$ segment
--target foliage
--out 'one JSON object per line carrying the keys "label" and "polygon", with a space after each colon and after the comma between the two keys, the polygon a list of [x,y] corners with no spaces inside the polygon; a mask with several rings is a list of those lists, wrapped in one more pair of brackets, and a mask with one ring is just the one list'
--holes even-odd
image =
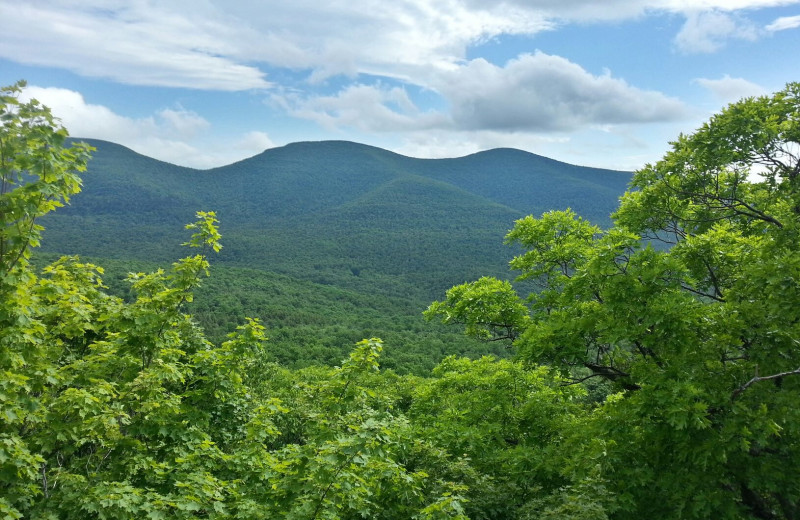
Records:
{"label": "foliage", "polygon": [[423,315],[430,318],[441,315],[441,321],[445,324],[464,324],[466,335],[492,341],[503,340],[513,340],[517,330],[524,328],[527,317],[527,308],[522,303],[510,283],[489,277],[484,277],[476,281],[456,286],[447,291],[447,299],[443,302],[433,302]]}
{"label": "foliage", "polygon": [[[170,269],[128,275],[133,294],[130,302],[107,294],[101,278],[104,270],[73,257],[61,258],[38,273],[27,263],[27,249],[37,243],[39,227],[34,221],[80,185],[74,170],[83,168],[85,155],[60,148],[66,132],[56,128],[47,111],[34,102],[17,112],[18,85],[4,90],[2,114],[11,114],[0,138],[14,153],[3,158],[7,192],[2,219],[6,249],[0,279],[0,518],[364,518],[462,518],[458,484],[432,478],[405,465],[406,452],[419,443],[405,418],[392,412],[383,396],[376,398],[361,382],[377,373],[380,340],[367,340],[358,345],[347,362],[314,381],[302,410],[291,410],[275,395],[270,395],[265,377],[273,368],[266,360],[264,326],[250,319],[218,346],[208,342],[185,309],[209,269],[208,252],[221,249],[214,212],[199,212],[187,245],[200,252],[174,263]],[[313,418],[284,434],[278,428],[281,416]],[[272,394],[287,394],[304,382],[294,373],[286,372],[285,386]],[[17,212],[14,202],[23,199],[40,203]]]}
{"label": "foliage", "polygon": [[[105,270],[77,257],[62,257],[39,269],[28,259],[41,231],[38,219],[77,191],[88,150],[84,147],[64,149],[66,133],[42,106],[16,102],[20,84],[3,90],[1,145],[4,176],[0,307],[0,518],[482,519],[797,518],[800,514],[800,479],[794,469],[800,459],[800,344],[800,294],[799,85],[792,84],[779,94],[734,103],[691,136],[681,136],[663,160],[638,171],[610,229],[603,231],[568,210],[519,219],[506,241],[522,250],[510,264],[521,273],[517,286],[489,276],[454,288],[427,310],[426,317],[464,325],[471,336],[513,345],[520,359],[446,357],[425,377],[383,369],[384,342],[376,338],[359,341],[339,366],[283,367],[260,319],[245,319],[220,342],[209,341],[191,315],[196,292],[241,282],[242,276],[212,285],[209,254],[222,250],[216,212],[198,212],[186,245],[196,252],[164,269],[141,269],[108,282],[130,286],[126,298],[115,296],[104,284]],[[310,285],[292,298],[357,298],[346,291]],[[269,336],[280,336],[283,313],[273,317]],[[371,302],[392,308],[379,292]],[[287,289],[275,275],[271,289]],[[524,299],[517,294],[526,286],[535,289]],[[342,328],[337,341],[346,342],[350,332]]]}
{"label": "foliage", "polygon": [[0,273],[9,277],[17,264],[28,259],[30,255],[30,248],[38,246],[42,227],[37,223],[37,219],[69,201],[70,196],[79,191],[81,182],[77,172],[85,171],[89,151],[93,149],[86,144],[78,143],[68,148],[63,146],[68,132],[58,125],[50,110],[35,100],[24,103],[17,98],[26,83],[21,81],[14,85],[0,90],[0,174],[0,211],[3,216],[3,225],[0,229]]}
{"label": "foliage", "polygon": [[106,268],[109,292],[128,299],[125,273],[155,269],[183,255],[178,245],[186,239],[179,232],[198,208],[215,208],[225,236],[225,247],[215,258],[214,276],[199,289],[194,303],[188,308],[213,342],[220,342],[248,316],[258,317],[269,328],[274,359],[296,368],[315,363],[336,365],[355,341],[378,335],[394,347],[384,352],[382,365],[403,373],[427,374],[446,355],[504,355],[501,344],[487,345],[423,320],[419,313],[446,288],[484,274],[504,277],[503,265],[513,254],[495,246],[510,222],[530,212],[570,204],[594,219],[607,219],[631,178],[629,173],[572,166],[516,150],[496,150],[458,159],[425,160],[406,157],[368,146],[344,142],[299,143],[273,149],[242,162],[203,172],[152,160],[113,143],[90,141],[96,148],[83,188],[71,205],[47,217],[43,247],[51,256],[78,255]]}
{"label": "foliage", "polygon": [[[348,354],[353,344],[363,338],[379,336],[391,347],[381,354],[381,366],[401,374],[427,375],[445,356],[454,355],[476,358],[486,355],[509,357],[510,351],[500,342],[490,344],[465,336],[455,329],[425,320],[418,314],[423,304],[405,295],[366,294],[360,291],[307,281],[257,269],[220,266],[215,255],[213,276],[204,279],[202,285],[194,291],[194,299],[185,306],[211,343],[219,344],[243,322],[243,316],[254,316],[270,331],[269,359],[287,367],[300,368],[315,365],[335,366]],[[128,260],[113,260],[90,257],[80,257],[86,262],[104,266],[103,280],[108,293],[130,301],[134,298],[127,278],[128,272],[147,272],[159,269],[159,263]],[[31,262],[41,268],[57,260],[58,256],[37,251]]]}
{"label": "foliage", "polygon": [[417,386],[412,395],[409,417],[420,429],[422,438],[436,439],[438,445],[449,455],[449,464],[437,463],[437,467],[429,468],[468,485],[466,510],[469,518],[519,518],[524,511],[565,484],[558,468],[558,450],[566,432],[576,425],[582,413],[580,405],[582,392],[578,387],[567,387],[544,366],[530,371],[520,363],[486,357],[477,360],[449,357],[433,370],[433,377]]}
{"label": "foliage", "polygon": [[[468,317],[468,333],[485,330],[505,308],[516,318],[508,321],[519,357],[529,363],[547,363],[578,383],[602,378],[615,390],[572,436],[562,471],[570,480],[560,506],[548,505],[563,518],[796,518],[800,513],[800,477],[792,469],[800,460],[800,417],[796,407],[800,378],[800,321],[796,310],[800,301],[800,153],[800,84],[791,84],[773,96],[745,99],[728,107],[690,136],[680,136],[662,160],[637,172],[614,217],[615,226],[604,232],[565,210],[519,220],[506,239],[526,249],[511,262],[522,278],[536,282],[542,288],[524,300],[507,291],[487,292],[470,302],[475,290],[448,294],[448,300],[431,305],[428,315],[452,322],[454,316]],[[587,486],[606,498],[600,508],[571,513],[570,503],[584,504]],[[527,315],[518,317],[522,303],[527,303]]]}

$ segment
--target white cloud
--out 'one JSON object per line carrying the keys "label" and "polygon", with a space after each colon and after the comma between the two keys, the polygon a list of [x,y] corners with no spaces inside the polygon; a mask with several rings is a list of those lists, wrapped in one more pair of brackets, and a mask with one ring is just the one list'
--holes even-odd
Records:
{"label": "white cloud", "polygon": [[753,41],[758,38],[758,30],[752,23],[744,19],[719,11],[704,11],[689,14],[685,23],[675,38],[675,42],[679,50],[686,53],[713,53],[723,48],[729,40],[734,39]]}
{"label": "white cloud", "polygon": [[430,82],[451,108],[449,112],[420,111],[402,88],[360,84],[346,87],[334,95],[303,97],[296,95],[274,95],[271,101],[287,110],[292,116],[311,120],[328,129],[352,128],[372,132],[395,132],[428,129],[447,129],[456,131],[491,130],[510,134],[518,131],[546,133],[574,131],[586,125],[608,125],[673,121],[686,117],[687,108],[678,100],[657,92],[638,89],[608,74],[596,76],[564,58],[539,52],[520,56],[500,68],[482,59],[475,59],[453,70],[442,71]]}
{"label": "white cloud", "polygon": [[152,116],[136,119],[120,116],[103,105],[88,104],[80,93],[66,89],[29,86],[24,89],[23,99],[35,98],[45,105],[51,108],[54,114],[61,119],[72,135],[84,137],[97,137],[121,143],[145,137],[153,137],[161,139],[187,139],[194,137],[197,133],[210,127],[210,123],[196,113],[180,109],[162,109]]}
{"label": "white cloud", "polygon": [[381,85],[368,85],[358,84],[345,88],[336,94],[329,96],[319,96],[304,98],[290,95],[273,97],[273,102],[280,104],[293,116],[314,121],[324,127],[330,129],[346,127],[373,132],[394,132],[436,127],[447,125],[448,118],[441,113],[431,112],[420,112],[411,100],[405,90],[399,87],[385,87]]}
{"label": "white cloud", "polygon": [[127,141],[144,136],[163,134],[165,129],[172,129],[181,117],[177,111],[172,111],[171,118],[172,122],[154,116],[138,119],[133,119],[121,116],[113,112],[105,106],[87,103],[80,93],[66,89],[56,88],[43,88],[35,86],[27,86],[23,92],[22,99],[28,99],[35,98],[43,104],[51,108],[55,116],[61,119],[65,127],[69,130],[71,135],[83,137],[94,137],[111,140],[123,144]]}
{"label": "white cloud", "polygon": [[274,145],[266,133],[252,132],[230,138],[214,138],[210,143],[204,137],[211,131],[211,124],[196,113],[179,108],[161,109],[151,116],[140,118],[131,118],[118,115],[105,106],[87,103],[80,93],[65,89],[27,86],[20,97],[24,101],[34,98],[51,109],[53,113],[69,131],[70,135],[81,138],[93,138],[106,140],[121,144],[150,157],[180,165],[201,168],[208,168],[229,164],[245,156],[254,155]]}
{"label": "white cloud", "polygon": [[417,85],[426,85],[432,71],[455,70],[466,57],[468,48],[499,35],[533,35],[573,21],[594,22],[632,19],[653,13],[679,13],[689,17],[676,42],[686,52],[711,52],[732,37],[752,39],[752,26],[734,15],[736,11],[800,3],[796,0],[547,0],[507,0],[493,3],[474,0],[400,0],[392,2],[373,0],[322,2],[315,0],[221,0],[157,2],[153,0],[38,0],[26,2],[0,2],[0,56],[23,63],[65,68],[85,76],[107,78],[121,83],[231,91],[270,87],[265,74],[256,64],[313,71],[312,79],[319,81],[338,74],[370,73],[403,78]]}
{"label": "white cloud", "polygon": [[[598,21],[628,19],[640,16],[648,9],[661,2],[650,0],[605,0],[601,2],[594,0],[508,0],[494,4],[501,10],[512,6],[519,10],[538,13],[546,19],[589,21]],[[467,0],[468,4],[476,8],[487,4],[481,0]]]}
{"label": "white cloud", "polygon": [[640,123],[676,120],[686,116],[686,108],[680,101],[657,92],[638,89],[608,74],[597,76],[591,74],[578,65],[560,57],[539,52],[522,56],[507,63],[505,67],[499,67],[481,59],[473,60],[459,70],[442,75],[437,87],[452,105],[452,117],[458,127],[477,129],[543,131],[571,131],[585,125]]}
{"label": "white cloud", "polygon": [[766,89],[756,84],[742,78],[731,78],[728,74],[719,79],[696,78],[695,82],[708,90],[718,99],[724,103],[729,103],[737,101],[742,98],[746,97],[763,95],[767,93]]}
{"label": "white cloud", "polygon": [[554,147],[563,145],[569,142],[570,138],[566,136],[553,137],[549,136],[541,136],[523,132],[511,133],[486,130],[482,131],[456,132],[448,130],[434,130],[430,131],[414,132],[405,136],[403,144],[394,148],[394,152],[413,157],[436,158],[459,157],[494,148],[509,147],[531,151],[538,150],[540,154],[545,150],[552,151]]}
{"label": "white cloud", "polygon": [[252,155],[262,152],[267,149],[275,147],[276,145],[266,132],[254,131],[250,131],[243,136],[234,146],[238,150],[243,151]]}
{"label": "white cloud", "polygon": [[259,34],[268,37],[270,42],[279,39],[290,42],[276,47],[253,41],[247,51],[249,58],[284,66],[317,69],[317,79],[336,74],[351,74],[365,72],[404,76],[413,67],[449,68],[464,57],[468,46],[500,34],[532,34],[553,27],[539,12],[491,4],[473,7],[460,0],[445,0],[437,2],[426,0],[401,0],[393,2],[374,0],[352,0],[348,2],[319,2],[315,0],[296,0],[292,2],[223,2],[219,0],[214,2],[219,8],[247,23]]}
{"label": "white cloud", "polygon": [[729,11],[761,9],[766,8],[783,6],[796,4],[798,0],[653,0],[655,1],[647,0],[644,2],[655,8],[662,8],[684,13],[702,10],[709,10],[713,9]]}
{"label": "white cloud", "polygon": [[180,109],[162,109],[157,113],[158,117],[165,125],[173,130],[179,136],[186,138],[194,137],[199,132],[209,129],[210,123],[196,113],[179,108]]}
{"label": "white cloud", "polygon": [[47,1],[16,3],[0,2],[0,31],[3,35],[0,45],[0,55],[12,60],[36,65],[66,68],[85,76],[106,78],[129,84],[208,89],[230,91],[269,87],[263,73],[254,67],[237,63],[237,35],[234,27],[215,21],[214,17],[193,19],[140,0],[128,3],[100,1],[69,2]]}
{"label": "white cloud", "polygon": [[[590,22],[633,19],[654,12],[667,12],[686,15],[694,12],[711,10],[734,11],[758,9],[796,4],[798,0],[605,0],[601,2],[594,0],[506,0],[494,4],[499,9],[506,9],[510,6],[527,11],[537,12],[549,19]],[[466,0],[468,4],[476,8],[487,4],[481,0]]]}
{"label": "white cloud", "polygon": [[774,32],[792,29],[800,27],[800,15],[795,16],[783,17],[777,19],[770,24],[765,27],[766,31]]}

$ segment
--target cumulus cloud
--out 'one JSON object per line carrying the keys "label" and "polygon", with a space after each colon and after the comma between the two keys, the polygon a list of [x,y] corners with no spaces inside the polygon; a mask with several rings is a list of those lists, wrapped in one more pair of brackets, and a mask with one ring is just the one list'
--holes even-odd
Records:
{"label": "cumulus cloud", "polygon": [[[507,9],[511,7],[525,11],[534,11],[548,19],[556,19],[562,21],[574,21],[589,22],[623,20],[635,18],[654,12],[666,12],[685,15],[694,12],[712,10],[733,11],[764,8],[795,4],[797,0],[605,0],[601,2],[594,0],[506,0],[493,3],[499,9]],[[465,0],[467,4],[475,8],[485,6],[486,2],[479,0]]]}
{"label": "cumulus cloud", "polygon": [[80,93],[66,89],[29,86],[24,89],[23,99],[34,98],[50,108],[69,130],[72,135],[87,137],[100,137],[123,144],[145,137],[157,137],[161,139],[187,139],[195,136],[198,132],[209,128],[210,123],[196,113],[178,108],[169,108],[160,110],[152,116],[135,119],[118,115],[105,106],[87,103]]}
{"label": "cumulus cloud", "polygon": [[500,67],[481,59],[473,60],[459,70],[441,76],[438,88],[452,105],[452,116],[457,126],[473,129],[548,131],[570,131],[587,124],[593,125],[639,123],[676,120],[686,116],[686,108],[680,101],[657,92],[638,89],[627,84],[624,80],[612,77],[609,73],[599,76],[591,74],[578,65],[560,57],[539,52],[521,56]]}
{"label": "cumulus cloud", "polygon": [[777,19],[770,24],[765,27],[766,31],[774,32],[792,29],[800,27],[800,15],[796,15],[798,16],[782,17]]}
{"label": "cumulus cloud", "polygon": [[84,138],[96,138],[119,143],[147,156],[172,163],[199,168],[208,168],[228,164],[247,155],[253,155],[275,145],[266,133],[260,132],[250,132],[232,139],[214,139],[212,144],[208,144],[203,137],[211,130],[210,122],[197,114],[179,107],[162,109],[150,116],[139,118],[124,117],[101,105],[88,103],[80,93],[66,89],[29,86],[22,91],[21,100],[35,99],[49,107],[73,136]]}
{"label": "cumulus cloud", "polygon": [[687,116],[687,108],[682,102],[658,92],[639,89],[608,73],[599,76],[591,74],[578,65],[560,57],[539,52],[520,56],[501,67],[482,59],[472,60],[453,70],[441,71],[431,82],[434,89],[446,100],[449,111],[420,111],[403,88],[360,84],[346,87],[333,95],[321,96],[275,95],[271,100],[294,116],[314,121],[328,129],[348,127],[371,132],[394,132],[430,129],[447,129],[456,131],[491,130],[510,134],[518,131],[546,133],[574,131],[586,125],[594,126],[675,121]]}
{"label": "cumulus cloud", "polygon": [[359,84],[345,87],[335,95],[304,97],[290,95],[273,97],[273,102],[280,104],[293,116],[314,121],[328,129],[347,127],[376,132],[389,132],[413,130],[437,127],[447,124],[447,117],[440,113],[432,112],[421,112],[411,100],[403,88]]}
{"label": "cumulus cloud", "polygon": [[714,9],[731,11],[759,9],[796,4],[796,0],[652,0],[643,0],[652,7],[668,9],[678,12],[689,12]]}
{"label": "cumulus cloud", "polygon": [[[508,0],[495,4],[502,9],[511,6],[521,10],[538,12],[547,19],[555,19],[563,21],[601,21],[634,18],[641,15],[647,10],[662,2],[650,0],[605,0],[601,2],[594,0]],[[480,0],[467,0],[468,5],[476,8],[487,4]]]}
{"label": "cumulus cloud", "polygon": [[211,127],[210,123],[205,119],[193,112],[185,110],[181,108],[175,109],[166,108],[158,111],[157,116],[164,126],[175,132],[176,135],[186,138],[194,137],[198,133]]}
{"label": "cumulus cloud", "polygon": [[767,94],[767,90],[759,85],[742,78],[731,78],[728,74],[719,79],[696,78],[695,82],[710,91],[716,98],[725,103],[730,103],[745,97],[756,96]]}
{"label": "cumulus cloud", "polygon": [[675,38],[675,42],[679,50],[685,53],[713,53],[724,47],[729,40],[734,39],[753,41],[758,38],[758,30],[750,21],[719,11],[704,11],[689,14],[685,23]]}
{"label": "cumulus cloud", "polygon": [[249,131],[242,138],[235,143],[234,147],[238,150],[253,153],[259,153],[267,149],[275,147],[276,145],[267,133],[259,131]]}

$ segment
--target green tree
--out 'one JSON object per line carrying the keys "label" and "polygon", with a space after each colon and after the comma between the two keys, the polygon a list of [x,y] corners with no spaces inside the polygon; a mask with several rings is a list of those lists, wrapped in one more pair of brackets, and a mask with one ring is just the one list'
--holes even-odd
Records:
{"label": "green tree", "polygon": [[213,518],[413,518],[428,519],[463,518],[458,486],[412,468],[408,454],[430,443],[416,438],[405,416],[392,410],[392,397],[370,385],[389,387],[377,369],[382,342],[368,339],[358,344],[342,367],[297,373],[278,369],[266,361],[264,327],[256,320],[247,320],[217,346],[208,341],[185,309],[209,271],[208,254],[221,248],[215,213],[198,211],[187,246],[200,252],[173,263],[170,269],[127,275],[132,294],[128,302],[107,293],[102,281],[103,269],[70,256],[60,259],[38,272],[28,260],[41,230],[35,219],[67,201],[80,187],[79,173],[89,156],[86,146],[63,147],[67,132],[35,101],[24,105],[17,100],[23,83],[2,90],[0,141],[3,182],[0,197],[0,489],[0,518],[160,519]]}
{"label": "green tree", "polygon": [[272,468],[267,485],[252,495],[259,503],[267,499],[277,504],[265,517],[286,514],[288,518],[318,519],[325,518],[374,518],[465,519],[462,503],[464,487],[440,475],[426,471],[428,466],[422,462],[441,461],[434,438],[419,436],[413,424],[401,409],[400,402],[409,391],[397,376],[380,372],[378,363],[383,346],[378,338],[360,341],[339,368],[316,367],[295,371],[274,368],[263,391],[266,395],[277,396],[287,409],[275,422],[282,436],[276,440],[274,454],[279,462]]}
{"label": "green tree", "polygon": [[[570,503],[598,484],[614,498],[600,508],[614,518],[798,518],[800,514],[800,474],[792,470],[800,461],[800,313],[800,92],[800,84],[794,83],[772,96],[745,99],[724,109],[691,135],[681,135],[661,161],[638,170],[614,217],[614,226],[605,232],[565,210],[519,220],[506,239],[527,249],[510,263],[524,279],[539,283],[540,289],[524,300],[503,289],[470,302],[466,299],[487,282],[479,281],[431,306],[428,316],[467,323],[469,332],[480,335],[496,326],[496,317],[506,316],[519,357],[527,362],[552,364],[577,383],[603,379],[613,392],[575,435],[562,470],[573,482],[548,510],[568,512]],[[528,312],[520,318],[519,307],[525,303]]]}
{"label": "green tree", "polygon": [[426,471],[465,484],[466,511],[469,518],[478,519],[522,518],[545,497],[568,482],[559,472],[557,453],[566,433],[579,424],[582,413],[580,398],[584,392],[578,386],[562,386],[562,380],[545,367],[529,370],[521,363],[487,357],[474,360],[449,357],[433,370],[432,377],[415,385],[408,415],[417,429],[419,438],[429,439],[447,454],[445,458],[424,460]]}
{"label": "green tree", "polygon": [[36,223],[37,219],[69,201],[70,196],[80,191],[81,183],[79,173],[85,170],[92,148],[85,144],[75,144],[70,147],[63,146],[68,133],[58,122],[47,107],[34,100],[24,103],[19,100],[19,95],[27,83],[20,81],[14,85],[0,89],[0,214],[3,222],[0,228],[0,274],[5,279],[11,275],[14,267],[29,257],[30,248],[38,245],[42,228]]}
{"label": "green tree", "polygon": [[[67,133],[56,121],[48,109],[34,100],[27,103],[19,102],[19,94],[25,82],[0,89],[0,304],[0,439],[0,516],[15,518],[21,516],[14,503],[29,502],[34,493],[32,489],[45,460],[24,440],[28,431],[44,419],[39,397],[48,385],[57,380],[56,346],[43,340],[47,330],[36,314],[37,299],[33,293],[37,280],[27,268],[30,248],[38,245],[41,229],[36,219],[67,201],[81,187],[78,172],[85,169],[89,148],[83,145],[63,147]],[[69,311],[75,315],[82,311],[76,307]],[[87,279],[86,290],[91,290],[91,280]]]}

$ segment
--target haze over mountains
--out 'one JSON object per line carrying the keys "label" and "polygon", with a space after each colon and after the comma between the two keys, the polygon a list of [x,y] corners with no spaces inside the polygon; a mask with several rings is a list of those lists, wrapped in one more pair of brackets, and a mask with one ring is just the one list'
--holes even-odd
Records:
{"label": "haze over mountains", "polygon": [[[232,315],[258,316],[273,327],[299,321],[311,328],[323,311],[297,308],[312,304],[331,309],[332,317],[343,304],[350,318],[364,311],[364,321],[385,337],[400,314],[407,314],[407,323],[423,320],[418,313],[453,285],[489,274],[509,278],[507,263],[515,252],[503,244],[503,236],[519,217],[569,207],[594,223],[605,224],[630,180],[630,173],[574,166],[515,149],[497,149],[455,159],[415,159],[370,146],[340,141],[302,142],[268,150],[256,156],[218,169],[195,170],[155,160],[108,141],[84,140],[97,148],[84,179],[84,188],[67,206],[45,218],[44,251],[60,254],[77,254],[94,259],[115,260],[127,265],[136,260],[162,266],[190,253],[179,245],[189,237],[183,226],[194,220],[195,211],[217,211],[222,237],[223,251],[211,259],[214,271],[207,294],[209,311],[220,306],[218,299],[228,297],[220,324],[197,310],[206,327],[230,330]],[[284,288],[281,296],[263,298],[277,284]],[[354,339],[359,340],[372,330],[351,331]],[[286,292],[298,291],[288,305]]]}

